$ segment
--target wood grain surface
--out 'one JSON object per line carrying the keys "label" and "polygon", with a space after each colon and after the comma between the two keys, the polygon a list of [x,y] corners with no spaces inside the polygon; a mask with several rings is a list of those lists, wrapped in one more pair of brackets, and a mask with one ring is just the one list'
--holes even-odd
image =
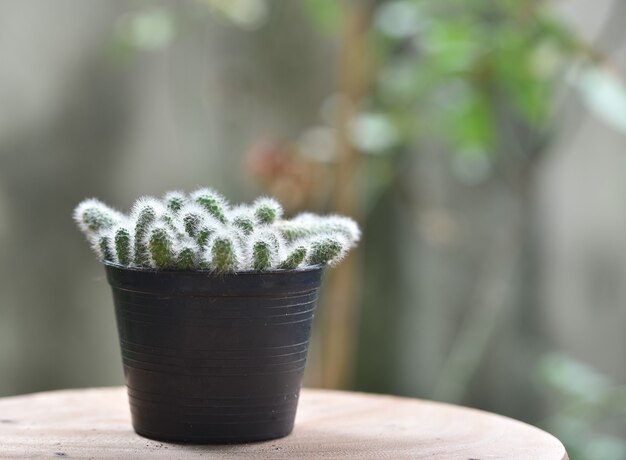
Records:
{"label": "wood grain surface", "polygon": [[500,416],[467,408],[413,399],[345,392],[306,389],[302,391],[294,432],[284,439],[251,444],[214,446],[184,445],[157,442],[136,435],[132,429],[125,389],[111,388],[55,391],[0,399],[0,458],[122,458],[143,459],[203,457],[221,459],[243,458],[310,459],[505,459],[561,460],[568,458],[565,449],[556,438],[532,426]]}

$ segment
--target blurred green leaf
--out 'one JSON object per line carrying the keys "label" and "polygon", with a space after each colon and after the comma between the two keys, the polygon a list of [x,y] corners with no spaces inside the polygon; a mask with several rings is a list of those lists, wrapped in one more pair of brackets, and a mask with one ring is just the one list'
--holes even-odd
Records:
{"label": "blurred green leaf", "polygon": [[117,25],[117,40],[124,46],[137,49],[146,50],[155,50],[163,48],[169,45],[175,36],[175,24],[170,12],[163,8],[152,8],[134,14],[122,17]]}
{"label": "blurred green leaf", "polygon": [[595,431],[594,427],[589,425],[583,421],[574,418],[562,416],[555,416],[547,427],[547,429],[557,436],[566,447],[570,459],[591,460],[622,460],[626,459],[626,441],[622,439]]}
{"label": "blurred green leaf", "polygon": [[605,396],[611,384],[607,378],[590,367],[565,355],[554,353],[548,355],[543,358],[539,366],[539,374],[543,382],[551,389],[571,398],[584,401],[596,400]]}
{"label": "blurred green leaf", "polygon": [[604,375],[586,364],[561,353],[552,353],[544,356],[538,367],[538,375],[542,384],[559,399],[550,398],[558,403],[552,410],[553,414],[544,426],[564,443],[571,459],[599,460],[612,459],[626,459],[626,440],[615,436],[626,431],[626,387],[616,386]]}
{"label": "blurred green leaf", "polygon": [[[548,95],[549,89],[549,79],[555,70],[555,66],[549,68],[547,62],[541,69],[537,64],[537,49],[548,50],[533,38],[508,30],[501,33],[498,40],[498,44],[491,59],[492,63],[493,78],[496,85],[505,91],[505,95],[522,119],[532,123],[543,122],[548,113],[550,99]],[[557,65],[556,57],[551,55],[553,65]],[[545,59],[551,58],[544,54]]]}
{"label": "blurred green leaf", "polygon": [[303,9],[314,25],[324,32],[328,33],[337,31],[342,12],[342,2],[335,0],[301,0],[301,4]]}
{"label": "blurred green leaf", "polygon": [[433,64],[437,66],[439,70],[448,73],[465,72],[473,68],[473,64],[480,55],[489,52],[492,45],[490,41],[483,40],[484,27],[476,23],[470,18],[464,18],[459,20],[432,20],[426,28],[423,38],[424,42],[424,48]]}
{"label": "blurred green leaf", "polygon": [[447,107],[446,119],[450,138],[455,143],[458,150],[468,150],[476,152],[485,152],[489,151],[493,148],[495,135],[494,130],[494,122],[489,100],[486,95],[468,86],[470,90],[460,93],[456,103]]}
{"label": "blurred green leaf", "polygon": [[[424,134],[448,144],[457,154],[465,151],[491,153],[496,146],[496,134],[503,130],[502,123],[522,123],[525,128],[535,130],[538,136],[543,135],[549,122],[551,95],[556,87],[555,77],[561,74],[571,57],[578,49],[569,30],[540,2],[530,4],[522,0],[508,0],[496,3],[485,0],[442,0],[438,2],[419,0],[394,0],[380,3],[374,14],[374,27],[370,34],[376,78],[372,98],[374,110],[382,111],[395,120],[403,120],[402,126],[416,126],[418,121],[411,123],[410,118],[420,118],[419,125],[427,129],[401,131],[414,135],[401,136],[401,142],[414,142],[418,135]],[[500,138],[505,146],[508,139]]]}
{"label": "blurred green leaf", "polygon": [[246,29],[256,29],[265,23],[269,12],[266,0],[200,0],[200,2],[206,5],[211,11],[216,13],[227,20],[240,27]]}

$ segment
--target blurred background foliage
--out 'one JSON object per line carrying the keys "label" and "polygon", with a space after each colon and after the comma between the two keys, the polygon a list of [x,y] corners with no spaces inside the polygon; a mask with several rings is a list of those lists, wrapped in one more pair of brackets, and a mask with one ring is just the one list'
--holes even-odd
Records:
{"label": "blurred background foliage", "polygon": [[126,210],[136,196],[207,185],[220,189],[234,201],[249,200],[261,192],[277,196],[292,214],[304,209],[353,215],[365,227],[362,247],[341,266],[328,273],[316,323],[307,374],[308,385],[408,395],[480,407],[539,425],[563,439],[572,459],[626,459],[626,366],[624,362],[626,305],[626,186],[626,5],[625,1],[469,0],[258,0],[102,1],[0,1],[0,243],[5,260],[0,276],[0,395],[66,387],[121,383],[112,308],[103,275],[70,220],[71,209],[84,196],[97,196]]}

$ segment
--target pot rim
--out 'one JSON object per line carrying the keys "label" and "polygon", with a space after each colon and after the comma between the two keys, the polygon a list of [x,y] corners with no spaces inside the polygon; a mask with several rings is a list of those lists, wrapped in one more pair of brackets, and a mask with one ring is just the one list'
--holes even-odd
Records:
{"label": "pot rim", "polygon": [[260,275],[269,274],[276,275],[312,272],[324,269],[326,265],[317,264],[294,269],[281,269],[259,270],[249,270],[233,272],[218,272],[210,270],[187,270],[165,269],[159,269],[135,267],[131,267],[122,265],[108,261],[99,261],[105,266],[120,270],[139,273],[162,274],[177,275],[175,274],[195,275],[220,277],[237,277],[243,275]]}

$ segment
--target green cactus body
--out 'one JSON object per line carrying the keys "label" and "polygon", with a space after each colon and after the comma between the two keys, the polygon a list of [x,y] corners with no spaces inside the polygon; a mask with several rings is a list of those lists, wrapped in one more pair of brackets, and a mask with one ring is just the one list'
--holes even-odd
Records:
{"label": "green cactus body", "polygon": [[206,218],[209,217],[203,207],[202,207],[196,203],[188,203],[179,211],[177,218],[183,229],[184,234],[194,239],[197,238],[198,233],[203,225]]}
{"label": "green cactus body", "polygon": [[172,214],[168,213],[166,213],[161,216],[161,221],[167,224],[171,229],[175,229],[175,218]]}
{"label": "green cactus body", "polygon": [[207,246],[211,237],[218,231],[224,228],[222,224],[216,219],[211,216],[205,216],[197,233],[195,240],[201,249],[205,249]]}
{"label": "green cactus body", "polygon": [[157,220],[157,206],[153,203],[147,200],[138,204],[133,212],[136,216],[135,221],[135,265],[142,267],[149,267],[150,258],[148,246],[146,241],[148,234],[148,230],[152,224]]}
{"label": "green cactus body", "polygon": [[323,236],[314,239],[311,243],[308,263],[311,265],[322,265],[336,263],[341,257],[345,247],[340,237],[336,236]]}
{"label": "green cactus body", "polygon": [[116,229],[114,236],[115,249],[117,261],[120,264],[126,266],[130,266],[133,260],[132,250],[131,243],[131,233],[126,227],[120,227]]}
{"label": "green cactus body", "polygon": [[312,234],[312,230],[308,227],[305,224],[291,221],[280,221],[275,224],[277,229],[288,243],[291,243],[295,241],[309,236]]}
{"label": "green cactus body", "polygon": [[242,243],[247,249],[250,259],[248,264],[252,269],[257,271],[270,269],[276,266],[283,249],[284,241],[278,231],[268,226],[263,226],[257,229],[248,237],[241,235]]}
{"label": "green cactus body", "polygon": [[206,226],[201,228],[198,232],[196,239],[196,241],[201,249],[202,249],[206,248],[210,238],[214,231],[208,227],[207,228]]}
{"label": "green cactus body", "polygon": [[258,241],[253,245],[252,252],[252,268],[257,271],[266,270],[270,268],[272,264],[271,261],[272,258],[271,255],[272,250],[268,242],[264,241]]}
{"label": "green cactus body", "polygon": [[208,213],[214,217],[222,223],[226,223],[226,217],[223,209],[219,201],[209,197],[201,197],[196,201],[206,209]]}
{"label": "green cactus body", "polygon": [[212,269],[211,268],[210,262],[204,259],[200,259],[198,262],[197,267],[200,270],[204,270],[208,271]]}
{"label": "green cactus body", "polygon": [[196,267],[197,261],[197,252],[195,248],[189,245],[181,248],[178,252],[176,259],[176,268],[180,270],[192,270]]}
{"label": "green cactus body", "polygon": [[110,234],[106,233],[99,236],[98,243],[98,249],[100,253],[102,260],[111,262],[115,262],[115,257],[114,252],[112,247],[112,243]]}
{"label": "green cactus body", "polygon": [[91,231],[95,232],[109,228],[115,224],[116,220],[109,214],[104,212],[100,209],[96,208],[90,208],[86,209],[82,216],[83,220],[87,226]]}
{"label": "green cactus body", "polygon": [[188,235],[193,238],[197,237],[200,226],[202,222],[202,218],[200,215],[196,214],[189,213],[189,214],[184,215],[183,220],[185,230]]}
{"label": "green cactus body", "polygon": [[124,217],[119,213],[98,200],[94,199],[89,199],[80,203],[74,211],[74,219],[81,229],[88,235],[92,236],[102,231],[109,229],[121,221]]}
{"label": "green cactus body", "polygon": [[304,246],[297,246],[289,252],[289,254],[284,261],[281,262],[278,266],[279,269],[283,269],[287,270],[290,269],[294,269],[301,265],[304,261],[306,257],[307,253],[307,248]]}
{"label": "green cactus body", "polygon": [[172,239],[166,227],[156,226],[149,231],[148,246],[149,252],[154,268],[168,268],[173,267],[174,255]]}
{"label": "green cactus body", "polygon": [[240,229],[245,235],[250,235],[254,229],[254,223],[253,219],[248,216],[244,215],[236,215],[232,220],[232,225]]}
{"label": "green cactus body", "polygon": [[201,189],[188,196],[181,192],[172,192],[165,195],[161,201],[147,196],[137,201],[128,217],[94,199],[85,200],[76,207],[73,216],[101,260],[142,268],[193,270],[210,270],[216,272],[235,272],[239,270],[252,270],[261,271],[276,268],[288,270],[307,265],[334,265],[360,239],[360,230],[352,219],[339,216],[319,216],[305,212],[290,220],[283,219],[281,205],[271,198],[259,198],[251,206],[243,205],[231,208],[221,195],[210,189]]}
{"label": "green cactus body", "polygon": [[286,245],[285,240],[280,232],[274,228],[270,227],[269,228],[265,228],[262,232],[265,236],[271,243],[277,255],[280,253],[282,253]]}
{"label": "green cactus body", "polygon": [[165,205],[168,209],[174,213],[178,213],[183,207],[187,203],[187,199],[184,193],[177,191],[173,191],[166,194],[163,199]]}
{"label": "green cactus body", "polygon": [[274,222],[282,217],[283,210],[279,203],[275,200],[270,198],[260,198],[253,203],[254,215],[259,223],[267,225],[273,224]]}
{"label": "green cactus body", "polygon": [[240,262],[237,252],[236,242],[230,236],[224,235],[220,235],[213,239],[210,252],[211,262],[211,268],[218,272],[230,272],[237,271]]}
{"label": "green cactus body", "polygon": [[211,237],[215,235],[216,232],[223,231],[229,228],[229,225],[224,225],[218,220],[214,217],[207,214],[199,207],[199,208],[202,213],[202,220],[198,229],[196,235],[194,239],[201,249],[205,249],[207,246]]}
{"label": "green cactus body", "polygon": [[209,189],[201,189],[192,194],[194,201],[204,208],[206,212],[223,224],[227,224],[227,218],[226,216],[228,207],[223,197],[216,192]]}
{"label": "green cactus body", "polygon": [[161,215],[157,222],[164,223],[173,234],[179,239],[184,238],[186,233],[184,228],[180,220],[178,215],[169,210],[168,210],[163,214]]}

